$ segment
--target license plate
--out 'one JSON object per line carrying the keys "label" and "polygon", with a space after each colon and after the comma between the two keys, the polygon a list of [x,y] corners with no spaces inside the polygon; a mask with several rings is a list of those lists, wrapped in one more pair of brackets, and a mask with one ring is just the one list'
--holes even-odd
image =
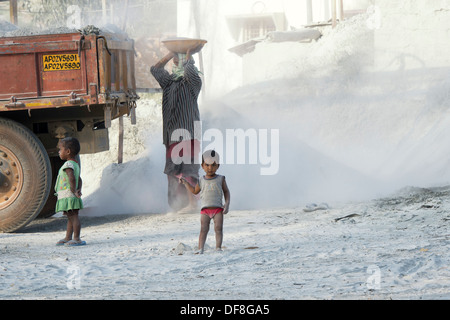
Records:
{"label": "license plate", "polygon": [[80,70],[81,66],[80,61],[78,54],[55,54],[53,55],[43,55],[43,71],[51,71],[72,70]]}

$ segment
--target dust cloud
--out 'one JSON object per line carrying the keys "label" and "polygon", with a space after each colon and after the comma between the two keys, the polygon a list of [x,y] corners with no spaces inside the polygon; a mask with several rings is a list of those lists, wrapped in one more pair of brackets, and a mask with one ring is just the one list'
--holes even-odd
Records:
{"label": "dust cloud", "polygon": [[[205,72],[205,95],[201,97],[200,106],[203,132],[221,132],[219,146],[233,145],[234,162],[225,161],[217,172],[226,176],[232,195],[232,209],[270,208],[284,206],[300,206],[310,202],[334,202],[359,200],[382,196],[408,185],[431,186],[447,184],[450,179],[447,138],[450,133],[450,116],[445,113],[449,100],[450,77],[447,68],[428,68],[424,66],[408,70],[401,68],[402,61],[393,61],[401,67],[383,71],[371,69],[377,49],[374,45],[372,30],[367,28],[368,15],[362,14],[338,23],[337,28],[326,31],[320,39],[307,44],[291,42],[281,43],[260,42],[251,53],[243,57],[246,84],[218,95],[208,95],[208,89],[223,75],[232,74],[235,67],[212,48],[205,48],[205,67],[215,69],[213,73]],[[96,155],[82,155],[85,202],[90,214],[167,212],[167,180],[163,173],[165,152],[161,137],[161,101],[158,95],[142,95],[138,105],[138,125],[132,126],[125,120],[124,164],[117,165],[117,123],[110,131],[110,151]],[[257,135],[256,147],[247,136],[245,154],[238,155],[237,143],[226,135],[227,130],[248,132],[268,132],[265,142]],[[167,29],[172,35],[177,27],[169,23],[164,30],[129,24],[127,31],[133,37],[139,37],[151,30],[152,36],[163,37]],[[277,160],[277,171],[270,175],[261,175],[261,169],[269,165],[261,161],[264,152],[269,156],[278,156],[271,159],[272,164]],[[128,21],[142,21],[137,7],[127,10]],[[160,17],[176,10],[175,2],[171,1],[164,12],[158,11]],[[250,163],[251,150],[257,150],[257,163]],[[231,150],[224,147],[222,159],[227,159]],[[236,164],[238,156],[245,158],[245,164]],[[279,138],[271,140],[270,133],[277,131]],[[203,148],[214,142],[204,140]],[[113,18],[106,22],[122,24]],[[192,21],[192,28],[201,21]]]}

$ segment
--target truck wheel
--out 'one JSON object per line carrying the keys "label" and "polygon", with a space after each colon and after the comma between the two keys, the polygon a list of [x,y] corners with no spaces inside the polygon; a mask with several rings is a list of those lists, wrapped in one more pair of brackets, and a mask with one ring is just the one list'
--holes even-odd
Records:
{"label": "truck wheel", "polygon": [[[52,192],[51,191],[46,202],[43,208],[37,217],[37,219],[49,218],[49,217],[53,216],[56,212],[55,211],[57,199],[57,196]],[[50,157],[52,176],[51,190],[54,190],[58,173],[59,170],[64,163],[66,161],[62,160],[61,160],[59,156],[55,157]]]}
{"label": "truck wheel", "polygon": [[0,118],[0,232],[13,232],[23,227],[33,220],[39,213],[43,207],[48,197],[51,187],[52,176],[49,158],[44,147],[36,135],[24,126],[8,119]]}

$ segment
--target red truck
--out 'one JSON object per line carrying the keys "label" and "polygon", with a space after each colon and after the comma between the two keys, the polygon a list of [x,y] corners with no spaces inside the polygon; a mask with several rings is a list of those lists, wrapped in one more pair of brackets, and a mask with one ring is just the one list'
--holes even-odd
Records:
{"label": "red truck", "polygon": [[51,34],[0,38],[0,232],[14,232],[26,225],[38,216],[47,217],[53,215],[56,201],[53,190],[57,172],[62,163],[58,155],[57,142],[68,135],[80,140],[82,154],[109,150],[108,131],[112,120],[129,114],[131,121],[135,125],[135,109],[137,101],[134,60],[135,56],[134,41],[125,34],[102,32],[87,34],[80,32]]}

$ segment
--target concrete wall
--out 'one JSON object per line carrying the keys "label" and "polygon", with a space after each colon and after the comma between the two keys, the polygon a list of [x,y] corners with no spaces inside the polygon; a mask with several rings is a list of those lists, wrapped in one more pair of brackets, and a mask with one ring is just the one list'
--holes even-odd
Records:
{"label": "concrete wall", "polygon": [[[204,90],[207,96],[214,98],[226,93],[244,84],[243,77],[243,59],[227,50],[239,44],[239,39],[233,33],[227,20],[230,16],[282,12],[286,15],[286,30],[293,28],[301,28],[307,24],[324,21],[331,19],[331,0],[264,0],[260,1],[250,0],[178,0],[177,9],[177,35],[181,37],[199,37],[208,41],[202,52],[205,79]],[[344,10],[365,10],[371,0],[344,0]],[[200,65],[200,57],[196,54],[197,65]],[[256,62],[264,68],[264,61]]]}
{"label": "concrete wall", "polygon": [[404,70],[420,68],[450,67],[450,0],[430,0],[424,1],[414,0],[376,0],[374,4],[378,11],[378,22],[374,21],[375,57],[375,69],[381,71]]}
{"label": "concrete wall", "polygon": [[[192,0],[179,0],[177,9],[178,15],[178,36],[183,37],[189,37],[206,39],[208,41],[202,51],[204,78],[203,92],[206,96],[213,97],[219,96],[237,86],[241,83],[242,67],[242,61],[238,56],[228,51],[228,49],[234,46],[235,42],[230,32],[225,17],[232,12],[226,1],[218,1],[198,0],[198,7],[192,6]],[[200,66],[200,57],[197,53],[194,57],[196,61],[196,66]],[[197,24],[194,16],[197,16]]]}

